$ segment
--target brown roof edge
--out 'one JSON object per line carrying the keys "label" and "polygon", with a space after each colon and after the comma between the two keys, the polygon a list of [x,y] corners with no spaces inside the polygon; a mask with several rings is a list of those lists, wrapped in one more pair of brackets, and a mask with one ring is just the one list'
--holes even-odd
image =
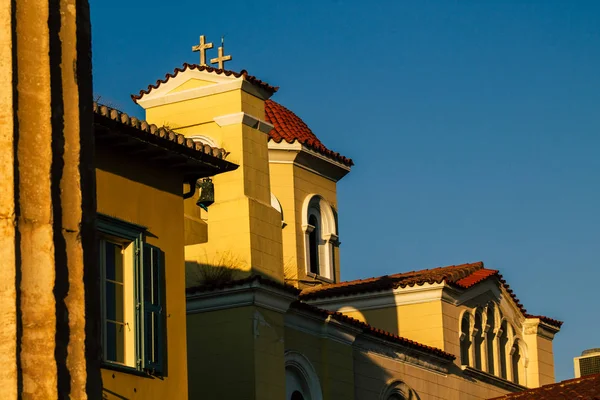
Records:
{"label": "brown roof edge", "polygon": [[335,312],[319,308],[300,301],[297,301],[291,304],[291,308],[302,310],[316,314],[326,318],[331,317],[341,322],[349,324],[362,330],[363,333],[377,337],[381,339],[396,343],[427,353],[440,357],[449,361],[455,360],[455,356],[440,349],[422,344],[380,329],[338,312]]}
{"label": "brown roof edge", "polygon": [[[122,132],[133,138],[150,143],[207,164],[211,166],[217,173],[225,172],[234,170],[239,167],[237,165],[225,160],[228,153],[223,148],[214,148],[208,145],[196,142],[166,128],[158,127],[143,120],[138,119],[116,109],[94,102],[93,109],[96,118],[94,122],[103,126],[122,129]],[[105,118],[99,120],[98,117]]]}
{"label": "brown roof edge", "polygon": [[234,71],[216,68],[194,64],[184,63],[182,67],[176,67],[173,73],[167,73],[163,79],[157,80],[155,84],[148,85],[147,89],[140,90],[139,95],[132,94],[131,96],[132,100],[136,103],[145,95],[150,93],[153,89],[157,89],[162,84],[166,83],[170,79],[176,77],[180,72],[184,72],[188,69],[196,69],[200,71],[206,71],[210,73],[215,73],[219,75],[232,76],[236,78],[244,77],[243,79],[264,89],[273,94],[280,88],[278,87],[272,86],[265,82],[251,75],[250,76],[246,70],[241,70],[239,73]]}
{"label": "brown roof edge", "polygon": [[256,282],[282,290],[294,295],[299,295],[300,290],[288,284],[280,283],[260,275],[252,275],[244,279],[233,280],[217,284],[205,284],[192,287],[186,288],[186,295],[193,295],[199,293],[214,291],[241,286],[247,284]]}

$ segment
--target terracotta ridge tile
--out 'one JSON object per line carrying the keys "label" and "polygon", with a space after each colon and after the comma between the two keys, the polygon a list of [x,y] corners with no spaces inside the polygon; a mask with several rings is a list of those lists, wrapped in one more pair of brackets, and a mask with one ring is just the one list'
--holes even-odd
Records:
{"label": "terracotta ridge tile", "polygon": [[215,73],[219,75],[231,76],[232,75],[237,78],[243,77],[244,80],[257,85],[274,94],[279,88],[271,85],[251,75],[250,76],[246,70],[241,70],[239,73],[234,71],[195,64],[184,63],[182,67],[176,67],[173,73],[167,73],[163,79],[157,80],[155,84],[148,85],[147,89],[141,89],[138,95],[132,94],[131,96],[132,100],[137,103],[143,96],[150,93],[153,89],[157,89],[160,85],[168,82],[172,78],[176,77],[180,72],[184,72],[188,69],[196,69],[200,71],[206,71],[210,73]]}

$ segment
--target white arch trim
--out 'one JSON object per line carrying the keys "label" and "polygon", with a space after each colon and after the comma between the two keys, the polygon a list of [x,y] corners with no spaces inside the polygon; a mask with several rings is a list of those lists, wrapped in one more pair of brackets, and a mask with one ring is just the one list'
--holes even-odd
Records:
{"label": "white arch trim", "polygon": [[308,359],[300,353],[296,351],[289,350],[285,352],[285,369],[292,368],[303,377],[307,385],[310,392],[310,400],[323,400],[320,382],[317,374],[314,368]]}
{"label": "white arch trim", "polygon": [[320,263],[318,276],[327,280],[334,281],[334,245],[338,244],[335,215],[331,206],[322,196],[315,194],[310,194],[305,198],[302,208],[302,228],[304,233],[305,261],[305,270],[308,276],[314,276],[310,271],[310,233],[316,228],[309,223],[309,218],[312,214],[316,216],[320,226],[320,240],[323,244],[323,254],[319,254]]}
{"label": "white arch trim", "polygon": [[382,400],[389,400],[390,397],[394,395],[400,395],[403,399],[410,400],[418,400],[420,399],[416,392],[411,388],[407,384],[400,380],[391,380],[385,385],[380,394],[379,399]]}
{"label": "white arch trim", "polygon": [[187,137],[193,140],[195,142],[199,142],[203,144],[206,144],[214,148],[218,148],[220,147],[216,141],[212,138],[208,136],[204,135],[194,135]]}

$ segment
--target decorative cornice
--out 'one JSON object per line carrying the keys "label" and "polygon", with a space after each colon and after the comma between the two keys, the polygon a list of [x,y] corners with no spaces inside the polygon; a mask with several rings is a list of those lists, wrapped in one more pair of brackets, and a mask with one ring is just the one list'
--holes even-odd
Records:
{"label": "decorative cornice", "polygon": [[315,314],[305,311],[296,309],[292,309],[285,315],[285,326],[314,336],[330,339],[339,343],[350,345],[354,343],[356,336],[362,333],[362,330],[351,325],[341,322],[329,317],[325,320]]}
{"label": "decorative cornice", "polygon": [[391,359],[397,362],[405,363],[431,371],[445,375],[449,373],[449,367],[453,361],[445,359],[426,352],[420,351],[414,348],[410,348],[397,343],[390,342],[370,335],[362,335],[357,338],[354,344],[356,348],[365,352],[374,354]]}
{"label": "decorative cornice", "polygon": [[520,391],[527,390],[527,387],[511,382],[507,380],[474,368],[467,366],[460,366],[465,375],[475,378],[479,380],[493,385],[512,392],[516,392]]}
{"label": "decorative cornice", "polygon": [[546,323],[542,321],[538,318],[527,318],[523,324],[524,328],[524,335],[535,335],[549,340],[553,340],[556,333],[560,332],[560,328],[554,326]]}
{"label": "decorative cornice", "polygon": [[270,285],[264,285],[259,280],[255,280],[236,286],[223,288],[221,289],[190,294],[186,296],[186,310],[187,314],[191,314],[254,305],[275,311],[285,313],[288,309],[291,302],[297,300],[297,296],[290,292]]}
{"label": "decorative cornice", "polygon": [[392,290],[362,293],[350,296],[332,297],[320,299],[308,300],[309,304],[332,310],[346,306],[350,306],[358,310],[366,310],[390,307],[396,307],[402,305],[425,303],[440,300],[445,300],[446,296],[445,292],[448,286],[445,282],[438,283],[409,286]]}
{"label": "decorative cornice", "polygon": [[252,128],[260,131],[267,134],[273,129],[273,125],[266,121],[253,116],[247,113],[243,112],[239,112],[226,115],[214,117],[213,119],[216,124],[220,127],[237,124],[243,124]]}
{"label": "decorative cornice", "polygon": [[276,142],[271,139],[268,143],[269,155],[269,162],[275,164],[292,164],[330,180],[337,182],[351,170],[349,166],[325,156],[296,141],[292,143],[287,143],[286,141]]}

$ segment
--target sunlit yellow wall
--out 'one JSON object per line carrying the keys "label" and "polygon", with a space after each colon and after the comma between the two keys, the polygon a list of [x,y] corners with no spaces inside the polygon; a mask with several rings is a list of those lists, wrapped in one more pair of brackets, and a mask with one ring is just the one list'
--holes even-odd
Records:
{"label": "sunlit yellow wall", "polygon": [[[285,221],[287,225],[283,230],[283,258],[288,283],[301,286],[300,280],[313,280],[306,275],[305,247],[305,235],[302,229],[302,220],[303,204],[308,195],[317,194],[321,196],[337,211],[336,183],[331,180],[294,164],[276,163],[271,163],[270,167],[271,171],[270,177],[271,189],[280,202],[283,210]],[[340,282],[340,257],[336,247],[334,272],[335,280]]]}
{"label": "sunlit yellow wall", "polygon": [[98,212],[147,227],[149,234],[146,242],[161,248],[165,255],[167,347],[167,376],[163,379],[154,379],[106,369],[101,370],[106,399],[162,399],[166,398],[187,399],[187,363],[185,333],[186,328],[184,256],[182,243],[184,239],[183,222],[183,209],[181,176],[166,169],[157,168],[146,162],[101,146],[97,146],[96,153],[97,169],[96,173],[97,191],[97,206]]}
{"label": "sunlit yellow wall", "polygon": [[189,354],[189,381],[190,399],[217,399],[280,400],[285,397],[284,340],[283,315],[276,312],[253,306],[236,308],[188,315],[187,331]]}
{"label": "sunlit yellow wall", "polygon": [[555,382],[553,348],[552,341],[546,338],[533,333],[524,335],[524,339],[528,348],[528,356],[529,360],[527,370],[527,386],[532,387],[536,387],[553,383]]}
{"label": "sunlit yellow wall", "polygon": [[[186,228],[194,232],[186,247],[186,258],[188,269],[196,270],[205,266],[234,268],[240,277],[249,273],[259,273],[277,281],[283,282],[283,262],[280,214],[271,207],[267,138],[267,134],[256,129],[239,123],[221,126],[214,122],[214,118],[243,112],[260,119],[264,119],[264,104],[263,100],[240,89],[209,95],[185,101],[153,107],[146,110],[146,120],[157,125],[166,125],[177,132],[187,136],[207,135],[229,152],[228,160],[240,165],[237,170],[214,177],[215,203],[210,207],[209,212],[201,214],[208,225],[206,229],[191,209],[186,206]],[[203,230],[207,230],[207,243],[190,244],[190,241],[202,241]],[[185,84],[185,90],[203,83],[194,80]]]}

